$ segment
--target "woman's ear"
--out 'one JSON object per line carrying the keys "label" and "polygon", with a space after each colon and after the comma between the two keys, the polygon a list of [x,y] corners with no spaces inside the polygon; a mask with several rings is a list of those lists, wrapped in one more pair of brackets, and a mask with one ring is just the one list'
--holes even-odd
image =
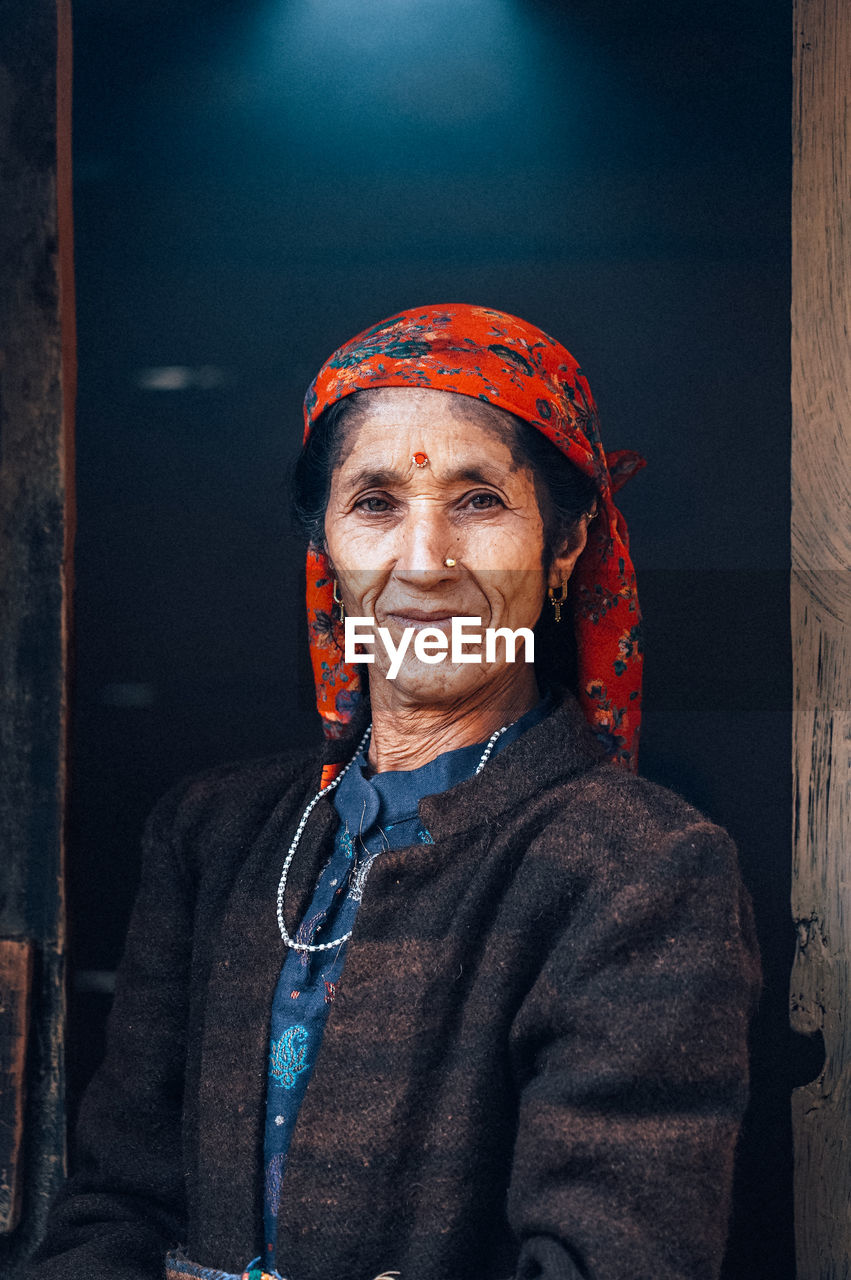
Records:
{"label": "woman's ear", "polygon": [[586,545],[589,524],[596,514],[596,505],[591,511],[582,515],[572,531],[561,552],[553,556],[548,575],[548,587],[558,588],[562,583],[566,583],[572,574],[577,560]]}

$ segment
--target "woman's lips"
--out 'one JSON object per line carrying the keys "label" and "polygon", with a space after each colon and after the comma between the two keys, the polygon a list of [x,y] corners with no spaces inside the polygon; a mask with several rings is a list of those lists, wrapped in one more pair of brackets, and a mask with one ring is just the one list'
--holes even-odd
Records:
{"label": "woman's lips", "polygon": [[453,612],[445,610],[438,612],[430,612],[422,610],[411,609],[411,610],[389,612],[385,615],[384,624],[403,630],[411,626],[416,630],[428,628],[435,628],[448,632],[451,628],[453,616],[478,616],[471,614],[465,614],[460,610]]}

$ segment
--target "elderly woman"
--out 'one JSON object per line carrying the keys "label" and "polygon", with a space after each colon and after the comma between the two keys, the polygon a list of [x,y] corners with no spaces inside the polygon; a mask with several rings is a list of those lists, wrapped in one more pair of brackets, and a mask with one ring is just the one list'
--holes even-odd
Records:
{"label": "elderly woman", "polygon": [[[747,1091],[746,1027],[758,980],[749,911],[730,838],[682,800],[634,774],[640,708],[641,625],[626,532],[612,492],[642,460],[602,451],[592,393],[570,353],[536,327],[485,307],[433,306],[401,313],[361,334],[330,357],[307,394],[305,444],[296,475],[296,508],[308,534],[308,621],[319,708],[328,742],[323,758],[298,753],[217,771],[178,787],[155,811],[147,829],[145,870],[117,991],[107,1057],[86,1098],[79,1128],[79,1169],[61,1198],[33,1273],[41,1280],[227,1277],[246,1268],[298,1280],[521,1280],[711,1280],[723,1260],[735,1142]],[[453,649],[453,624],[463,618],[466,642]]]}

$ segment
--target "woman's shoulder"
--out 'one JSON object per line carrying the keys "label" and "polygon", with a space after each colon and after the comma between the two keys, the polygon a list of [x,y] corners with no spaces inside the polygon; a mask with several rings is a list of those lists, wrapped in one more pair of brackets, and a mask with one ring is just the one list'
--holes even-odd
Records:
{"label": "woman's shoulder", "polygon": [[677,792],[619,766],[603,761],[563,786],[560,798],[561,826],[557,819],[550,826],[550,850],[554,853],[561,849],[565,862],[576,868],[577,849],[586,871],[607,880],[638,885],[644,881],[667,880],[672,876],[685,879],[728,877],[738,878],[738,853],[729,833]]}
{"label": "woman's shoulder", "polygon": [[534,811],[552,829],[563,827],[572,834],[583,831],[610,843],[656,840],[700,825],[722,831],[682,795],[617,763],[611,762],[604,754],[575,699],[567,694],[551,715],[506,752],[504,793],[521,822]]}
{"label": "woman's shoulder", "polygon": [[320,748],[305,747],[263,757],[226,763],[185,777],[170,788],[155,805],[148,819],[146,834],[148,839],[164,836],[196,836],[210,830],[233,835],[240,829],[257,825],[293,791],[300,795],[315,781],[318,787],[321,768]]}
{"label": "woman's shoulder", "polygon": [[688,800],[673,789],[653,781],[622,766],[603,761],[589,769],[575,781],[577,800],[586,810],[604,820],[606,816],[627,823],[635,830],[650,828],[660,831],[683,829],[695,825],[712,824],[710,819]]}

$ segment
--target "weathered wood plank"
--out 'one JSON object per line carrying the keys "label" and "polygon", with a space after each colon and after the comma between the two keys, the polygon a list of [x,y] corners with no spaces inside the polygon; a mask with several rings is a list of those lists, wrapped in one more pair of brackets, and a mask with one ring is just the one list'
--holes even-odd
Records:
{"label": "weathered wood plank", "polygon": [[20,1216],[22,1181],[22,1155],[26,1077],[26,1059],[33,963],[33,949],[30,940],[0,939],[0,1231],[9,1232],[17,1226]]}
{"label": "weathered wood plank", "polygon": [[0,0],[0,473],[0,877],[0,933],[14,939],[30,938],[33,944],[32,1029],[29,1046],[23,1147],[24,1189],[21,1220],[13,1231],[0,1236],[0,1274],[10,1274],[36,1241],[64,1169],[63,1037],[65,1020],[63,850],[67,708],[67,661],[71,584],[74,347],[70,169],[70,0]]}
{"label": "weathered wood plank", "polygon": [[795,99],[793,128],[792,387],[792,622],[794,681],[794,849],[792,905],[799,935],[791,987],[792,1024],[798,1031],[823,1034],[826,1058],[819,1078],[793,1094],[796,1242],[799,1280],[847,1280],[851,1275],[851,343],[851,169],[848,156],[851,91],[851,8],[842,0],[797,0],[795,11]]}

